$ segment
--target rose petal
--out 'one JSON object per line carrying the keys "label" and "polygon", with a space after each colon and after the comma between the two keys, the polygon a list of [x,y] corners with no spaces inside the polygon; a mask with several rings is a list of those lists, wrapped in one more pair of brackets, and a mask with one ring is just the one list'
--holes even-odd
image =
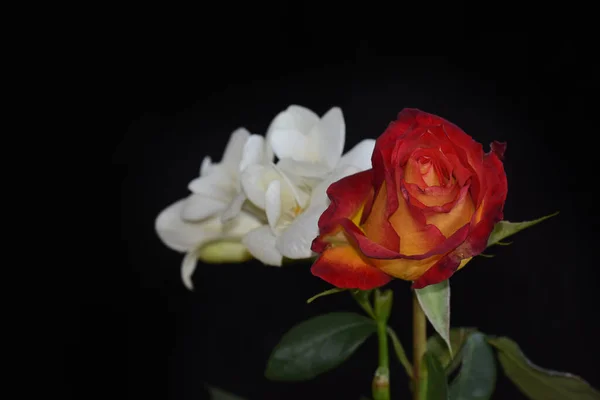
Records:
{"label": "rose petal", "polygon": [[389,205],[388,201],[390,197],[387,191],[387,184],[383,183],[369,209],[365,208],[362,220],[362,228],[367,236],[387,249],[397,252],[400,247],[400,238],[390,221],[389,209]]}
{"label": "rose petal", "polygon": [[319,219],[318,224],[320,232],[320,236],[315,239],[312,246],[312,250],[316,252],[321,252],[328,244],[325,237],[335,234],[334,230],[339,230],[339,220],[345,218],[356,219],[360,220],[363,206],[372,189],[371,183],[372,177],[372,170],[368,170],[348,176],[332,184],[327,190],[327,194],[331,201],[329,207],[324,211]]}
{"label": "rose petal", "polygon": [[497,157],[501,160],[503,159],[505,151],[506,151],[507,144],[504,142],[493,141],[490,146],[491,147],[491,151],[495,153]]}
{"label": "rose petal", "polygon": [[311,268],[312,274],[326,281],[339,288],[353,288],[364,290],[368,290],[385,285],[391,280],[391,277],[364,261],[356,250],[351,245],[328,248],[322,253]]}
{"label": "rose petal", "polygon": [[412,289],[421,289],[427,286],[441,282],[452,276],[457,269],[461,261],[451,256],[446,256],[436,263],[421,276],[413,282]]}
{"label": "rose petal", "polygon": [[473,203],[469,194],[469,186],[465,186],[461,191],[459,197],[449,212],[437,212],[427,213],[426,218],[426,223],[435,226],[445,237],[449,237],[462,227],[470,222],[475,210]]}

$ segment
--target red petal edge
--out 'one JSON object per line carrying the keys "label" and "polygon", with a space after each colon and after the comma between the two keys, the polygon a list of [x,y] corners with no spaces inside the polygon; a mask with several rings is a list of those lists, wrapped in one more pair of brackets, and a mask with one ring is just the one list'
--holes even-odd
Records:
{"label": "red petal edge", "polygon": [[314,275],[339,288],[367,290],[373,289],[384,285],[391,281],[392,277],[386,274],[380,270],[370,265],[364,264],[358,268],[335,261],[331,262],[327,259],[325,251],[315,262],[311,268],[311,273]]}
{"label": "red petal edge", "polygon": [[507,142],[502,142],[494,141],[490,144],[491,150],[492,152],[496,154],[496,156],[501,160],[505,159],[504,158],[504,154],[506,150],[507,146]]}

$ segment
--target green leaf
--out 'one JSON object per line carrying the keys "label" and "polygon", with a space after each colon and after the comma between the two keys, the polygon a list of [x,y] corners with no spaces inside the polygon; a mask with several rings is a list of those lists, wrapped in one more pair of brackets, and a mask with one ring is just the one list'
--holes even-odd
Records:
{"label": "green leaf", "polygon": [[487,247],[497,244],[503,239],[512,235],[520,231],[530,227],[550,218],[559,214],[558,212],[545,216],[535,220],[519,222],[501,221],[496,224],[488,240]]}
{"label": "green leaf", "polygon": [[459,374],[450,386],[450,400],[486,400],[491,397],[495,387],[496,375],[496,366],[493,352],[484,335],[480,331],[472,334],[468,337],[464,346],[462,358],[462,365]]}
{"label": "green leaf", "polygon": [[459,328],[452,328],[450,331],[450,342],[454,353],[454,357],[452,357],[444,340],[437,334],[430,337],[427,342],[427,350],[435,355],[445,369],[447,375],[451,374],[460,364],[463,354],[463,347],[468,337],[473,333],[477,332],[476,328],[461,327]]}
{"label": "green leaf", "polygon": [[333,288],[328,290],[327,290],[313,296],[306,301],[307,304],[309,304],[318,298],[321,297],[329,295],[334,294],[347,290],[348,289],[342,288]]}
{"label": "green leaf", "polygon": [[[413,367],[407,357],[404,349],[398,337],[393,329],[389,326],[387,326],[387,331],[388,335],[391,339],[393,347],[399,361],[403,366],[408,376],[412,379],[413,375]],[[446,347],[444,343],[444,349]]]}
{"label": "green leaf", "polygon": [[416,294],[420,305],[428,319],[436,331],[446,343],[451,354],[453,352],[450,340],[450,290],[449,279],[437,284],[428,286],[421,289],[415,289]]}
{"label": "green leaf", "polygon": [[210,399],[213,400],[244,400],[243,398],[225,391],[221,389],[214,387],[210,386],[206,386],[210,394]]}
{"label": "green leaf", "polygon": [[265,373],[267,379],[279,381],[298,381],[311,379],[322,373],[335,368],[348,358],[368,337],[376,331],[376,323],[372,320],[359,314],[346,312],[334,312],[309,319],[295,326],[286,333],[273,351],[268,361]]}
{"label": "green leaf", "polygon": [[573,399],[582,400],[600,400],[600,393],[581,378],[572,374],[559,372],[540,368],[527,359],[519,347],[517,343],[506,337],[498,337],[496,338],[488,338],[488,342],[498,350],[498,359],[503,368],[505,373],[521,391],[533,400],[569,400]]}
{"label": "green leaf", "polygon": [[448,399],[448,390],[446,378],[443,368],[438,359],[433,354],[426,352],[423,357],[423,361],[421,367],[422,376],[427,377],[419,386],[419,400],[441,400]]}

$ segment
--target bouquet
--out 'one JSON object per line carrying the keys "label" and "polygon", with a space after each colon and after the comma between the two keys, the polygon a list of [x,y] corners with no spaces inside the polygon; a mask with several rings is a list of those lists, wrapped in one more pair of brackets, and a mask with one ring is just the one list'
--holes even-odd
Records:
{"label": "bouquet", "polygon": [[[372,400],[391,400],[390,359],[396,357],[410,379],[413,399],[487,399],[492,397],[496,380],[496,358],[508,378],[530,399],[600,399],[600,393],[578,376],[540,368],[530,361],[512,339],[469,327],[450,326],[450,277],[462,270],[476,257],[487,257],[486,248],[510,245],[505,239],[558,213],[522,222],[506,221],[502,212],[508,191],[503,162],[507,144],[493,141],[488,152],[461,128],[438,116],[415,109],[404,109],[379,137],[365,139],[344,154],[346,125],[340,108],[334,107],[320,117],[309,109],[294,104],[274,117],[264,136],[237,129],[231,135],[221,160],[215,164],[208,155],[202,160],[199,177],[189,183],[190,196],[167,207],[156,219],[156,231],[166,246],[184,254],[181,269],[182,284],[193,291],[192,277],[198,260],[207,263],[245,262],[253,257],[268,266],[284,267],[290,262],[306,262],[314,276],[330,283],[332,288],[302,301],[311,302],[318,298],[343,292],[352,297],[362,312],[332,312],[303,321],[288,331],[273,350],[264,372],[267,379],[292,382],[311,379],[342,364],[370,335],[378,337],[378,363],[373,362]],[[407,355],[394,327],[387,324],[392,311],[393,291],[385,286],[395,279],[410,282],[413,301],[411,358]],[[427,322],[435,333],[427,337]]]}

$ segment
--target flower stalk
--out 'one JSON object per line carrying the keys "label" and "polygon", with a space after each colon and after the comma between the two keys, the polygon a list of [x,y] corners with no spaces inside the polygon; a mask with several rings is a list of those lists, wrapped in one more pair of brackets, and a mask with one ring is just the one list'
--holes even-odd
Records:
{"label": "flower stalk", "polygon": [[378,367],[375,373],[372,385],[372,392],[374,400],[390,400],[389,361],[389,355],[387,329],[387,322],[391,313],[393,298],[393,292],[390,290],[383,291],[376,289],[374,297],[374,312],[377,330],[379,357]]}
{"label": "flower stalk", "polygon": [[372,392],[374,400],[390,400],[389,368],[388,344],[387,331],[387,323],[384,321],[377,321],[377,330],[379,353],[379,362],[378,367],[375,373],[372,385]]}
{"label": "flower stalk", "polygon": [[415,292],[413,290],[413,372],[412,376],[413,380],[413,400],[419,400],[421,385],[426,381],[426,371],[421,367],[423,356],[426,350],[427,336],[426,332],[427,328],[427,322],[426,317],[422,309]]}

